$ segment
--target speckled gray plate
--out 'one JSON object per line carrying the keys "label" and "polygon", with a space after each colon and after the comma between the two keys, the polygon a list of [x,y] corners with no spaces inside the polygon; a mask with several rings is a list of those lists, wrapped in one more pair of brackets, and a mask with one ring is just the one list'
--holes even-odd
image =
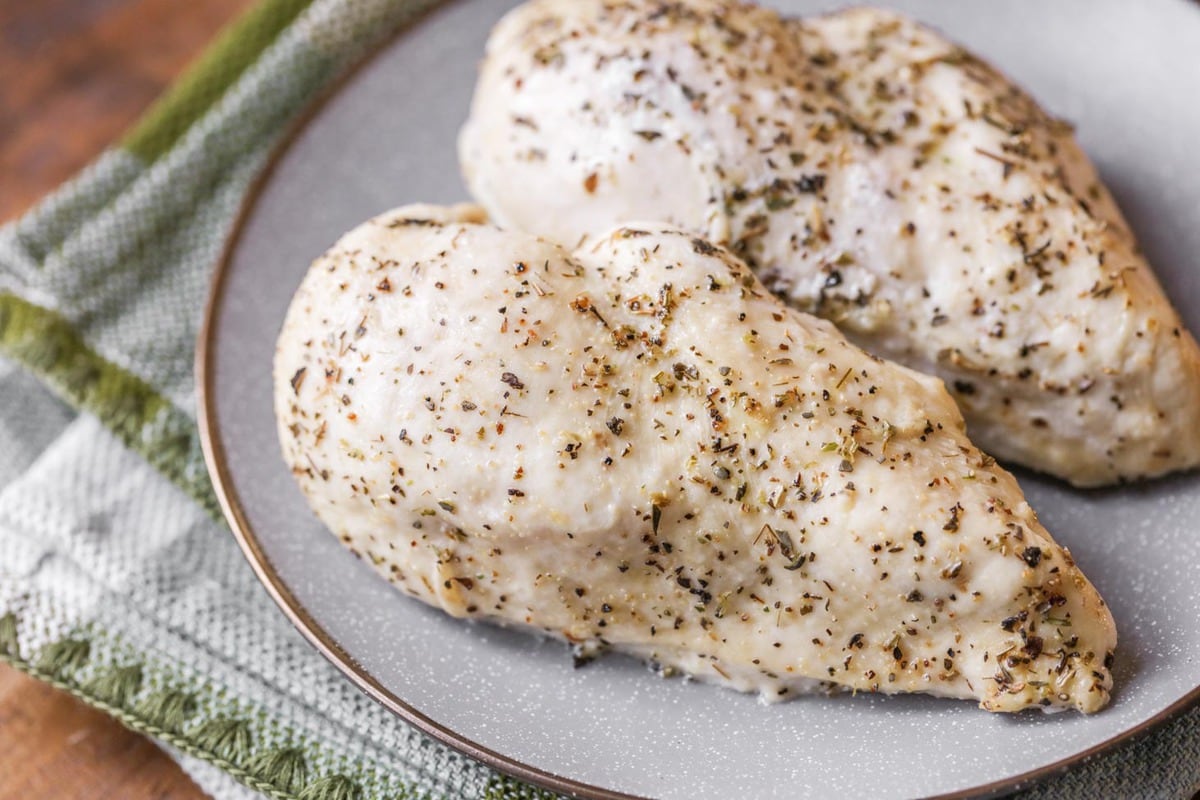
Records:
{"label": "speckled gray plate", "polygon": [[[247,208],[216,287],[201,351],[202,407],[211,467],[247,556],[286,612],[322,652],[374,697],[436,737],[509,773],[591,797],[902,797],[993,793],[1062,768],[1158,722],[1200,696],[1200,476],[1194,474],[1130,488],[1084,493],[1022,473],[1022,483],[1049,529],[1068,547],[1111,605],[1120,633],[1113,704],[1101,714],[991,716],[968,703],[917,697],[805,698],[773,707],[716,687],[660,679],[629,659],[609,658],[575,671],[563,646],[494,628],[457,622],[400,595],[347,552],[312,517],[277,453],[270,384],[273,343],[292,293],[310,261],[350,227],[384,209],[407,202],[463,200],[453,144],[466,109],[487,30],[511,2],[478,0],[446,4],[384,49],[317,111],[291,140]],[[1006,70],[1055,112],[1073,121],[1193,331],[1200,331],[1200,69],[1200,6],[1181,0],[1130,3],[1123,0],[1016,0],[988,4],[914,0],[893,4],[939,27]],[[831,4],[799,1],[777,3],[790,12],[811,12]]]}

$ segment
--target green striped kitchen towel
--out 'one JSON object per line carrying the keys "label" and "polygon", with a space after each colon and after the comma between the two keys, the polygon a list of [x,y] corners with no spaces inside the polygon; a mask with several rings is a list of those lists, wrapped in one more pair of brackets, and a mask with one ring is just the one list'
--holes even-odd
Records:
{"label": "green striped kitchen towel", "polygon": [[[299,637],[268,599],[220,519],[198,446],[192,369],[193,347],[210,273],[245,192],[290,120],[346,67],[432,4],[432,0],[266,0],[230,29],[120,143],[22,219],[0,231],[0,657],[163,742],[204,789],[217,798],[269,797],[314,800],[417,798],[517,798],[551,796],[507,779],[416,732],[359,693]],[[1044,798],[1144,797],[1187,798],[1200,780],[1200,712],[1193,711],[1152,735],[1033,789],[1029,796]]]}

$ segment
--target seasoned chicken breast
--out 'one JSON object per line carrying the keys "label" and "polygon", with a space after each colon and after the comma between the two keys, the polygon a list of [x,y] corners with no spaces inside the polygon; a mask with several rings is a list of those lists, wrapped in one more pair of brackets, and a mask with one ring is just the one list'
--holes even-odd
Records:
{"label": "seasoned chicken breast", "polygon": [[710,681],[775,698],[826,688],[975,698],[988,710],[1013,711],[1034,705],[1099,710],[1108,700],[1115,634],[1111,616],[1095,589],[1040,524],[1012,477],[967,441],[959,412],[939,381],[872,357],[846,341],[831,324],[784,306],[729,252],[659,223],[619,228],[572,254],[544,240],[478,223],[477,211],[416,206],[392,211],[350,232],[312,266],[294,299],[279,339],[275,368],[276,407],[283,454],[316,514],[338,537],[400,589],[449,613],[544,631],[592,652],[609,646]]}
{"label": "seasoned chicken breast", "polygon": [[727,245],[752,265],[766,285],[798,308],[824,316],[869,351],[941,377],[960,404],[975,442],[995,455],[1088,487],[1193,467],[1200,458],[1200,352],[1151,273],[1120,213],[1066,124],[1047,115],[1018,86],[933,31],[894,13],[862,8],[802,21],[729,0],[534,0],[509,14],[492,33],[468,121],[460,136],[461,161],[470,190],[497,222],[571,244],[629,219],[662,219]]}

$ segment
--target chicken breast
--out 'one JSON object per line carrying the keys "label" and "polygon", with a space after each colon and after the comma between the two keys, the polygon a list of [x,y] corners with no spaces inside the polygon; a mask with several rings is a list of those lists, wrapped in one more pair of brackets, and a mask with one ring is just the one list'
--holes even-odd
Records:
{"label": "chicken breast", "polygon": [[728,0],[535,0],[511,12],[492,33],[468,121],[460,136],[461,161],[470,190],[498,223],[573,244],[628,219],[662,219],[724,244],[748,261],[768,287],[797,307],[832,320],[861,347],[942,378],[961,406],[973,439],[994,455],[1089,487],[1195,466],[1200,458],[1200,352],[1161,290],[1119,212],[1066,124],[1047,115],[1018,86],[933,31],[890,12],[862,8],[803,21]]}
{"label": "chicken breast", "polygon": [[479,223],[476,211],[417,206],[397,209],[351,231],[311,267],[290,308],[278,342],[275,370],[276,408],[284,456],[317,516],[345,543],[400,589],[449,613],[544,631],[574,644],[586,655],[610,646],[697,677],[774,698],[825,688],[976,698],[988,710],[1013,711],[1034,705],[1098,710],[1108,700],[1115,634],[1111,616],[1094,588],[1039,523],[1013,478],[968,442],[960,415],[939,381],[864,354],[829,323],[785,307],[735,256],[677,229],[656,224],[620,228],[572,254],[544,240]]}

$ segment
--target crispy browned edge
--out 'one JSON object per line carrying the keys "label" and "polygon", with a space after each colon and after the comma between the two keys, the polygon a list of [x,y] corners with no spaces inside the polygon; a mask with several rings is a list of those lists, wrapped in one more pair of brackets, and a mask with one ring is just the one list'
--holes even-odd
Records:
{"label": "crispy browned edge", "polygon": [[[239,496],[228,475],[224,448],[214,406],[214,335],[219,325],[225,277],[249,216],[282,159],[302,130],[318,116],[330,99],[343,89],[369,62],[447,3],[443,0],[389,37],[315,98],[287,130],[243,198],[234,223],[215,266],[198,339],[194,365],[199,431],[205,461],[226,521],[255,574],[284,614],[316,650],[333,664],[362,691],[408,723],[446,745],[501,772],[554,791],[590,800],[645,800],[639,797],[592,786],[533,767],[480,745],[433,720],[387,689],[334,640],[292,593],[270,563],[245,516]],[[1200,685],[1189,693],[1144,722],[1097,745],[1040,768],[1005,779],[959,791],[925,798],[929,800],[963,800],[993,797],[1025,788],[1145,735],[1200,703]]]}

